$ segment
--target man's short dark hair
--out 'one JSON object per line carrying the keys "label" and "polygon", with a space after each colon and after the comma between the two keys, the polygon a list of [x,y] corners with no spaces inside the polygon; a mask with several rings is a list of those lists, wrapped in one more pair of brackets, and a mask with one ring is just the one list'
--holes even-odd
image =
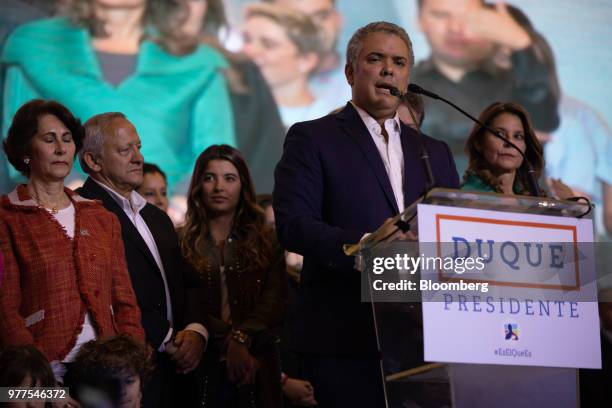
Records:
{"label": "man's short dark hair", "polygon": [[374,22],[360,28],[353,34],[347,46],[346,58],[347,58],[346,64],[354,68],[355,68],[358,57],[363,45],[363,42],[369,34],[381,32],[398,36],[406,44],[409,55],[409,66],[414,65],[414,55],[411,41],[409,36],[403,28],[393,23],[382,21],[378,22]]}
{"label": "man's short dark hair", "polygon": [[155,164],[151,163],[146,163],[146,161],[143,165],[143,176],[147,174],[150,174],[159,173],[167,184],[167,179],[166,174],[162,171],[160,167]]}
{"label": "man's short dark hair", "polygon": [[75,118],[73,114],[63,105],[56,101],[39,99],[34,99],[26,103],[19,108],[15,114],[7,135],[6,139],[3,143],[3,147],[9,162],[14,168],[27,177],[30,175],[30,165],[24,162],[24,158],[30,154],[31,141],[38,132],[39,119],[45,115],[53,115],[58,118],[71,133],[76,148],[75,155],[80,150],[84,136],[84,130],[79,119]]}

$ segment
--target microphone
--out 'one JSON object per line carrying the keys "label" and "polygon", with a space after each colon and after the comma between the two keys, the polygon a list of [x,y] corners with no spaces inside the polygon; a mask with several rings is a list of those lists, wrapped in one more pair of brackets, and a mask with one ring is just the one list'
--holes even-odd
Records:
{"label": "microphone", "polygon": [[434,93],[426,90],[415,84],[411,83],[408,87],[408,90],[416,94],[422,94],[431,98],[436,99],[442,99],[441,97]]}
{"label": "microphone", "polygon": [[401,93],[398,88],[394,87],[395,86],[390,86],[389,88],[390,94],[394,96],[401,99],[401,98],[405,95]]}
{"label": "microphone", "polygon": [[[462,109],[452,102],[442,97],[415,84],[411,83],[408,87],[409,91],[417,94],[421,94],[429,97],[433,99],[440,100],[449,105],[482,127],[490,132],[495,136],[503,141],[516,150],[521,156],[527,168],[527,172],[529,176],[530,191],[538,198],[540,195],[540,190],[536,179],[535,172],[532,165],[528,160],[525,154],[521,150],[521,149],[505,137],[499,132],[493,129]],[[393,90],[389,90],[393,94]]]}
{"label": "microphone", "polygon": [[[419,136],[417,139],[417,142],[419,146],[420,153],[420,157],[425,174],[427,182],[424,194],[422,195],[426,195],[436,184],[428,154],[426,150],[422,141],[423,136],[421,132],[420,128],[413,112],[410,106],[406,105],[413,121],[415,125],[416,130]],[[404,98],[405,92],[404,94],[397,88],[393,86],[389,86],[389,90],[392,95],[400,99]]]}

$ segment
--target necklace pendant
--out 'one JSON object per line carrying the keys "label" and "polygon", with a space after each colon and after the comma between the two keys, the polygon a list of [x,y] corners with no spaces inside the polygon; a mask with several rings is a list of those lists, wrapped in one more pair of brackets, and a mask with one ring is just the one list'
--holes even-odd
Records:
{"label": "necklace pendant", "polygon": [[51,210],[51,214],[54,215],[58,214],[59,211],[57,207],[52,207]]}

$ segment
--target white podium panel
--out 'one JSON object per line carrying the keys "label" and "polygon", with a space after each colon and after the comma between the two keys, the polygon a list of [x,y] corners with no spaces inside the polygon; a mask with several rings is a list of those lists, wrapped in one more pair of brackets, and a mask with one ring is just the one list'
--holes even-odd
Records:
{"label": "white podium panel", "polygon": [[[426,361],[442,362],[574,368],[600,368],[601,364],[597,292],[592,249],[593,233],[591,220],[545,215],[527,214],[420,204],[418,208],[418,223],[421,254],[424,258],[479,258],[484,268],[463,273],[434,266],[421,269],[421,279],[432,282],[437,290],[423,290],[424,355]],[[478,290],[446,289],[447,285],[479,283]]]}

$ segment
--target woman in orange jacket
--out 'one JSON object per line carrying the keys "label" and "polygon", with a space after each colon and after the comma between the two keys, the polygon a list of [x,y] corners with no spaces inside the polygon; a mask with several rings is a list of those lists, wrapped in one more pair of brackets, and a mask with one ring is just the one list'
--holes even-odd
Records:
{"label": "woman in orange jacket", "polygon": [[64,370],[64,363],[72,361],[80,346],[89,340],[121,333],[131,334],[138,340],[144,340],[144,333],[140,323],[140,315],[126,266],[119,222],[97,202],[85,199],[64,186],[64,179],[72,168],[74,157],[81,145],[83,132],[80,122],[62,105],[54,101],[33,100],[22,106],[15,116],[3,146],[9,162],[28,178],[28,182],[0,198],[0,250],[4,259],[4,275],[0,288],[0,346],[32,344],[42,351],[53,367],[56,376],[61,377]]}

